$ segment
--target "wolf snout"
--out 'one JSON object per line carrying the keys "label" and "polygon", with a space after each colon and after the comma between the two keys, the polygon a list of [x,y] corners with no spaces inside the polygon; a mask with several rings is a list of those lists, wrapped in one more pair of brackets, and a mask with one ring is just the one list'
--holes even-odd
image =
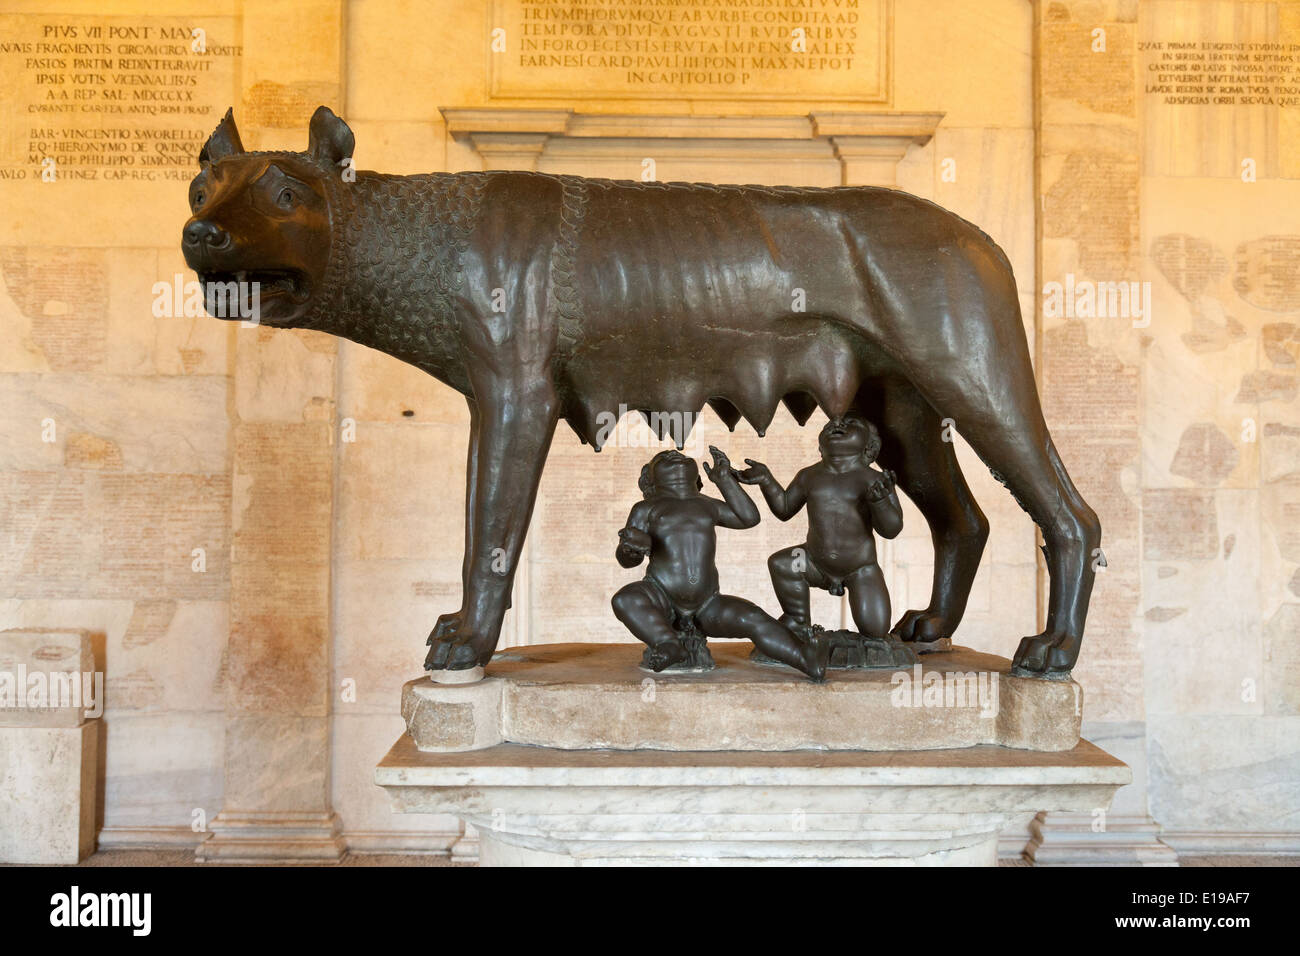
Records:
{"label": "wolf snout", "polygon": [[231,240],[229,233],[210,221],[201,219],[197,219],[189,222],[183,230],[183,243],[187,248],[197,250],[217,250],[222,249],[229,245]]}

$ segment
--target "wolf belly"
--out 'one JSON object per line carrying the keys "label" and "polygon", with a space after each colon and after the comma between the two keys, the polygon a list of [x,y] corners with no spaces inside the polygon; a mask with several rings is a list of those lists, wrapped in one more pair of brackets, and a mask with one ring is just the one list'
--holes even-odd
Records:
{"label": "wolf belly", "polygon": [[889,360],[869,342],[872,302],[855,261],[859,255],[845,226],[841,191],[585,182],[584,213],[572,234],[565,278],[581,291],[560,323],[577,331],[564,353],[567,418],[582,439],[600,445],[602,414],[623,406],[650,411],[694,413],[708,402],[731,425],[742,417],[762,434],[783,397],[801,421],[819,404],[832,416],[848,409],[863,376],[878,373]]}

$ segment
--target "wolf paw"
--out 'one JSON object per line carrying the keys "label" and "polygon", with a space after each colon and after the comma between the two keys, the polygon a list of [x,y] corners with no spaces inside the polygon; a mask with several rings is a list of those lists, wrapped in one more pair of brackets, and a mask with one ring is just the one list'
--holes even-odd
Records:
{"label": "wolf paw", "polygon": [[496,646],[495,636],[489,641],[485,635],[476,635],[472,628],[468,627],[461,612],[441,615],[426,642],[430,647],[423,667],[427,670],[461,670],[487,665]]}
{"label": "wolf paw", "polygon": [[1038,635],[1023,638],[1013,660],[1013,673],[1020,671],[1027,675],[1055,677],[1069,676],[1077,657],[1077,642],[1071,640],[1070,635],[1062,631],[1049,631]]}
{"label": "wolf paw", "polygon": [[951,636],[952,630],[945,615],[929,609],[923,610],[908,610],[895,625],[890,634],[905,642],[931,643]]}

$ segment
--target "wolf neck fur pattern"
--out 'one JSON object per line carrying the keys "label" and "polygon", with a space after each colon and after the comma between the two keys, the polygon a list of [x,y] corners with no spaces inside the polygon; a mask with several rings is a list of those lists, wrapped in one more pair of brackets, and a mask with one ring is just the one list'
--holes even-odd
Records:
{"label": "wolf neck fur pattern", "polygon": [[354,183],[326,177],[332,236],[325,280],[312,313],[295,325],[340,335],[408,362],[460,388],[465,386],[454,343],[455,300],[462,290],[462,263],[489,173],[438,173],[405,177],[359,171]]}

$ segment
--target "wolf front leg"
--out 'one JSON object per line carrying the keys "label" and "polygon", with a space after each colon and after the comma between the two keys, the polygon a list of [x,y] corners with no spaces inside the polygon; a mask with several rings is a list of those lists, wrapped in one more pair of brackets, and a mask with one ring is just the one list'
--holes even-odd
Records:
{"label": "wolf front leg", "polygon": [[494,653],[537,491],[538,483],[558,418],[558,403],[549,382],[528,387],[504,386],[498,383],[482,391],[483,397],[474,399],[467,491],[467,516],[463,603],[459,615],[444,615],[432,634],[425,669],[465,669],[485,665]]}
{"label": "wolf front leg", "polygon": [[[465,526],[466,542],[463,555],[462,576],[462,599],[467,592],[471,569],[470,561],[473,550],[473,524],[472,517],[475,513],[475,480],[477,469],[477,455],[480,431],[478,410],[473,399],[467,397],[470,425],[466,474],[465,510],[466,514]],[[426,642],[430,646],[439,648],[440,660],[435,660],[435,652],[431,650],[426,660],[426,667],[444,667],[446,656],[451,644],[443,639],[455,635],[464,617],[464,606],[458,610],[440,615]]]}

